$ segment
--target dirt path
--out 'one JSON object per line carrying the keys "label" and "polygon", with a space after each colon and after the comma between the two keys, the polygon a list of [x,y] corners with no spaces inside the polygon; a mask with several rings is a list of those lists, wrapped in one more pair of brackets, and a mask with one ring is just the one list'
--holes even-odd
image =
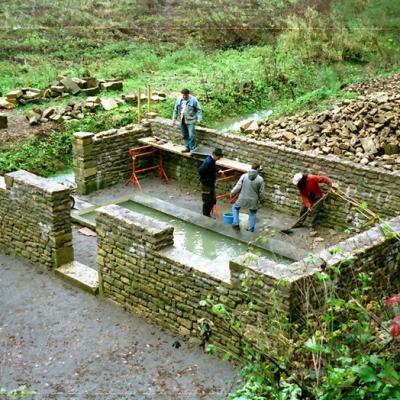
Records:
{"label": "dirt path", "polygon": [[[197,347],[152,325],[104,299],[87,294],[64,283],[50,272],[20,260],[0,254],[0,386],[10,390],[24,384],[38,393],[39,399],[122,399],[223,399],[232,387],[237,369],[227,362],[206,355]],[[172,346],[177,340],[182,345],[178,350]]]}

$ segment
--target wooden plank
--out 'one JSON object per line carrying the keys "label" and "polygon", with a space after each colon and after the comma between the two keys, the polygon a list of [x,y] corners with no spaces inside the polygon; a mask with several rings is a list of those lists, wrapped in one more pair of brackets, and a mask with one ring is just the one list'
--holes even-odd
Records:
{"label": "wooden plank", "polygon": [[251,169],[251,165],[232,160],[226,158],[222,158],[216,162],[216,165],[219,166],[228,168],[232,168],[239,171],[243,172],[247,172]]}
{"label": "wooden plank", "polygon": [[[153,137],[146,137],[138,139],[139,142],[147,145],[151,145],[156,148],[173,153],[178,154],[185,157],[191,157],[191,153],[182,153],[185,147],[182,145],[177,145],[170,142],[159,142]],[[226,158],[222,158],[216,162],[216,165],[221,167],[230,168],[243,172],[247,172],[251,169],[251,165],[243,163],[233,160]]]}
{"label": "wooden plank", "polygon": [[146,138],[142,138],[138,139],[139,142],[145,144],[150,145],[156,148],[173,153],[178,154],[185,157],[190,157],[193,156],[189,153],[182,153],[182,150],[186,149],[184,145],[176,145],[170,142],[159,143],[156,138],[150,137],[144,137]]}

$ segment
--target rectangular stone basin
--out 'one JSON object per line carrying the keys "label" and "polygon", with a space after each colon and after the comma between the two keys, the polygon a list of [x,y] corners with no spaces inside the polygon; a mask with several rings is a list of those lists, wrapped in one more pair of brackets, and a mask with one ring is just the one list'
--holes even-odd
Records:
{"label": "rectangular stone basin", "polygon": [[[296,248],[292,248],[286,243],[270,238],[264,244],[257,235],[247,232],[237,232],[232,230],[230,225],[225,225],[220,221],[211,219],[186,209],[179,208],[170,203],[144,195],[140,193],[123,197],[111,203],[158,220],[165,222],[174,227],[174,246],[211,261],[226,264],[232,259],[249,252],[259,256],[265,257],[279,263],[289,264],[306,255],[305,251]],[[81,211],[73,212],[72,219],[95,230],[96,209],[101,205],[91,207]]]}

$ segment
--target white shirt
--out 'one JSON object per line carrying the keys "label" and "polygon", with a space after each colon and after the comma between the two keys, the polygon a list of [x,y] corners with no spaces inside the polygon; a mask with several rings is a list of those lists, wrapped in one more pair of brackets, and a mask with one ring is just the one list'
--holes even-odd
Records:
{"label": "white shirt", "polygon": [[180,111],[180,115],[181,121],[184,117],[184,113],[187,105],[188,100],[184,100],[182,99],[181,104]]}

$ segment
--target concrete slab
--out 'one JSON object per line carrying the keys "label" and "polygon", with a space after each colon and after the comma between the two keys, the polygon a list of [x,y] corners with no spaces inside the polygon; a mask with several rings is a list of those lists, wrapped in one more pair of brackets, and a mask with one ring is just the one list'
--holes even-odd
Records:
{"label": "concrete slab", "polygon": [[64,265],[60,267],[55,270],[56,275],[78,287],[82,288],[82,289],[94,294],[97,294],[99,288],[98,273],[97,271],[75,260],[75,261]]}

